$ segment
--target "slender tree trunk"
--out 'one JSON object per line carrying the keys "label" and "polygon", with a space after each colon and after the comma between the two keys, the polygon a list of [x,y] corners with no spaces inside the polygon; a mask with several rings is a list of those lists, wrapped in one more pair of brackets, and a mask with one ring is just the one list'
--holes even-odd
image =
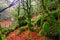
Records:
{"label": "slender tree trunk", "polygon": [[27,0],[27,12],[28,24],[28,29],[31,29],[32,25],[31,24],[31,0]]}
{"label": "slender tree trunk", "polygon": [[20,20],[19,16],[20,12],[20,0],[19,0],[18,11],[18,23],[19,27],[20,25],[19,21],[20,22],[19,18]]}

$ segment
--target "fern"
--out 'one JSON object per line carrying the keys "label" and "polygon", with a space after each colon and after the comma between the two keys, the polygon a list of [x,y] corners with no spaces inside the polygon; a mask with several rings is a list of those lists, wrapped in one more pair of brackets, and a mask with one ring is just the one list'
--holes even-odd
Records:
{"label": "fern", "polygon": [[47,35],[48,34],[50,33],[50,26],[48,22],[44,22],[43,27],[43,28]]}

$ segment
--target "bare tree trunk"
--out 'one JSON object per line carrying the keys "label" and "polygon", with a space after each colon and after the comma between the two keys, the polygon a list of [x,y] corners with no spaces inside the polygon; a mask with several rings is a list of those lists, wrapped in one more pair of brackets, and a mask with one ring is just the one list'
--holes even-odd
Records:
{"label": "bare tree trunk", "polygon": [[31,8],[31,0],[27,0],[27,12],[28,24],[28,29],[31,29],[32,25],[31,27],[31,10],[30,12]]}
{"label": "bare tree trunk", "polygon": [[20,24],[19,21],[20,22],[19,18],[20,10],[20,0],[19,1],[18,10],[18,25],[20,25]]}

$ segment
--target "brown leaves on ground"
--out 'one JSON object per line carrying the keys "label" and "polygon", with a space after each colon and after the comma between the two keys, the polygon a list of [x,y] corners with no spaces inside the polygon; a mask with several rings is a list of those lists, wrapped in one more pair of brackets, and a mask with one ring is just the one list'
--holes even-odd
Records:
{"label": "brown leaves on ground", "polygon": [[6,39],[9,40],[45,40],[45,36],[41,37],[37,34],[39,33],[33,32],[32,32],[28,30],[22,32],[18,35],[16,35],[18,31],[19,30],[15,30],[15,31],[10,33],[7,37]]}

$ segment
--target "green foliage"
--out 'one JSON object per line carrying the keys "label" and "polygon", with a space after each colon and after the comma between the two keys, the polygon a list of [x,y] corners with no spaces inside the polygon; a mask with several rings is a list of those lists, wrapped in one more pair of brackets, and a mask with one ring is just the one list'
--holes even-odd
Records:
{"label": "green foliage", "polygon": [[51,15],[48,17],[47,16],[47,20],[50,22],[52,22],[56,21],[55,17]]}
{"label": "green foliage", "polygon": [[[46,17],[46,20],[44,19],[45,21],[43,21],[44,22],[42,27],[44,27],[41,29],[42,31],[41,33],[43,34],[43,32],[46,32],[47,35],[49,35],[51,31],[51,29],[50,29],[52,26],[53,30],[52,31],[54,32],[54,36],[60,35],[60,31],[59,30],[60,30],[60,26],[59,26],[60,24],[59,24],[59,20],[60,20],[60,6],[59,5],[60,5],[59,0],[44,0],[42,1],[43,4],[42,4],[43,8],[45,8],[43,11],[46,10],[47,12],[46,12],[49,15]],[[43,31],[43,29],[45,30]],[[46,22],[45,21],[46,21]],[[44,34],[45,34],[45,33]]]}
{"label": "green foliage", "polygon": [[6,40],[6,35],[2,34],[1,33],[0,38],[2,40]]}
{"label": "green foliage", "polygon": [[54,30],[54,35],[57,35],[55,36],[60,35],[60,31],[59,33],[60,27],[57,23],[53,22],[50,24],[52,25],[54,29],[53,32]]}
{"label": "green foliage", "polygon": [[[6,40],[6,35],[2,33],[2,28],[0,28],[0,39],[2,40]],[[3,31],[4,31],[4,30],[3,29]]]}
{"label": "green foliage", "polygon": [[17,19],[12,28],[9,28],[9,30],[15,30],[18,25],[18,21]]}
{"label": "green foliage", "polygon": [[43,27],[44,31],[48,34],[50,33],[50,26],[48,22],[44,22]]}
{"label": "green foliage", "polygon": [[59,0],[44,0],[43,3],[46,11],[47,10],[49,12],[56,12],[58,8]]}
{"label": "green foliage", "polygon": [[7,34],[9,33],[9,29],[2,29],[2,34],[8,35]]}
{"label": "green foliage", "polygon": [[23,25],[27,23],[24,19],[23,21],[20,22],[21,25]]}
{"label": "green foliage", "polygon": [[39,33],[40,36],[44,36],[44,29],[41,29]]}
{"label": "green foliage", "polygon": [[52,22],[51,25],[53,27],[53,31],[55,36],[59,35],[57,30],[58,26],[57,23]]}
{"label": "green foliage", "polygon": [[18,15],[18,11],[17,6],[14,11],[13,10],[12,14],[15,18],[16,19],[20,18],[19,17]]}
{"label": "green foliage", "polygon": [[21,32],[25,30],[25,28],[21,27],[19,29]]}
{"label": "green foliage", "polygon": [[26,19],[19,21],[20,26],[23,26],[27,24],[27,23]]}
{"label": "green foliage", "polygon": [[17,35],[21,33],[21,32],[26,30],[25,29],[24,27],[20,27],[18,33],[17,31]]}
{"label": "green foliage", "polygon": [[60,30],[59,32],[60,28],[60,26],[59,24],[57,28],[56,28],[59,35],[60,37]]}
{"label": "green foliage", "polygon": [[36,19],[35,23],[39,28],[40,26],[41,20],[44,20],[44,16],[42,15],[38,15],[37,20]]}
{"label": "green foliage", "polygon": [[42,36],[50,33],[50,26],[48,22],[44,22],[43,26],[42,27],[42,28],[39,33],[41,37]]}

